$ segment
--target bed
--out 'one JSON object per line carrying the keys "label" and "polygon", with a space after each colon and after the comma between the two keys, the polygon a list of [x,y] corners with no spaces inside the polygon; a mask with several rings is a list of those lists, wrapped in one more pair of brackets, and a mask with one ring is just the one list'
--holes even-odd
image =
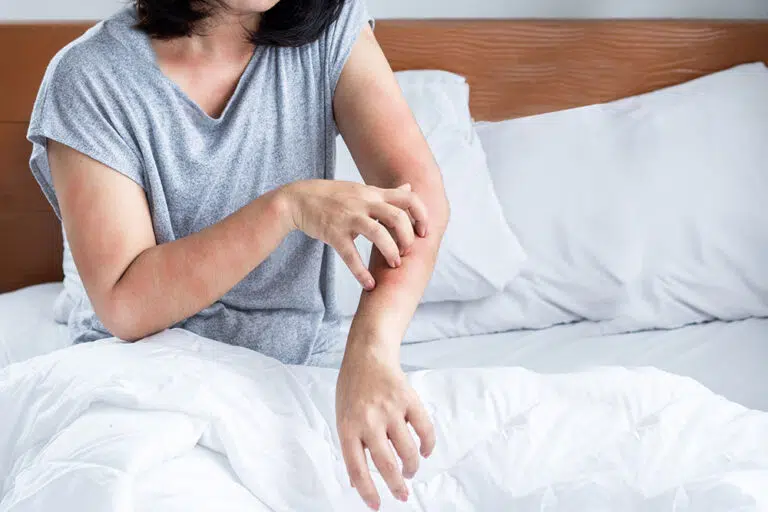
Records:
{"label": "bed", "polygon": [[[56,50],[87,28],[88,24],[0,25],[0,46],[19,50],[0,54],[0,87],[6,93],[0,99],[0,229],[4,239],[0,259],[0,293],[0,313],[0,410],[7,421],[0,432],[0,511],[73,510],[364,510],[346,481],[333,432],[333,369],[284,367],[257,355],[170,331],[139,347],[100,343],[68,348],[66,327],[53,322],[53,304],[61,287],[61,229],[27,168],[29,147],[24,138],[33,97],[45,66]],[[734,510],[768,510],[768,413],[768,380],[763,369],[768,358],[768,319],[749,319],[735,322],[713,322],[667,331],[609,334],[598,324],[585,322],[535,331],[517,331],[414,343],[403,347],[403,362],[433,415],[442,449],[411,484],[414,498],[406,505],[384,497],[384,510]],[[653,90],[746,62],[768,61],[768,23],[691,21],[384,21],[376,33],[394,69],[444,69],[466,76],[472,88],[472,113],[477,121],[494,121],[612,100]]]}

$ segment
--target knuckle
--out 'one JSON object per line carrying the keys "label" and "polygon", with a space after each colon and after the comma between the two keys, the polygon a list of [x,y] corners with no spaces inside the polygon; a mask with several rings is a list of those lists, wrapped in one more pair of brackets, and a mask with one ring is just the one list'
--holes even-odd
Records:
{"label": "knuckle", "polygon": [[353,227],[356,233],[362,234],[366,236],[370,236],[372,231],[371,232],[371,227],[370,218],[362,215],[357,218],[353,224]]}
{"label": "knuckle", "polygon": [[387,458],[381,462],[381,466],[380,469],[383,473],[387,474],[391,473],[396,472],[398,468],[396,462],[391,458]]}
{"label": "knuckle", "polygon": [[404,219],[402,213],[405,213],[401,210],[395,210],[390,213],[389,222],[393,227],[398,228],[402,228],[404,225]]}
{"label": "knuckle", "polygon": [[391,209],[387,211],[386,218],[387,224],[390,226],[396,226],[400,219],[400,218],[396,210],[391,210]]}
{"label": "knuckle", "polygon": [[356,220],[356,225],[358,229],[362,233],[369,234],[372,232],[373,228],[377,223],[372,219],[369,216],[361,214]]}
{"label": "knuckle", "polygon": [[349,472],[350,478],[353,482],[357,485],[365,481],[365,472],[362,467],[355,466],[357,467],[350,468]]}
{"label": "knuckle", "polygon": [[362,271],[359,267],[359,263],[355,255],[351,253],[347,253],[347,254],[343,256],[343,259],[354,275],[359,275]]}
{"label": "knuckle", "polygon": [[380,423],[380,414],[374,409],[368,409],[363,416],[363,422],[368,428],[375,427]]}
{"label": "knuckle", "polygon": [[373,223],[371,226],[372,231],[376,233],[378,236],[382,236],[387,235],[390,233],[388,231],[382,224],[378,223]]}
{"label": "knuckle", "polygon": [[410,454],[403,459],[404,467],[409,473],[414,473],[418,470],[419,466],[419,459],[418,455],[414,450],[413,454]]}
{"label": "knuckle", "polygon": [[433,425],[429,419],[425,417],[420,423],[418,432],[421,437],[427,440],[433,439],[435,434]]}
{"label": "knuckle", "polygon": [[389,398],[391,402],[395,404],[400,408],[407,406],[409,402],[409,394],[407,390],[401,388],[392,390],[391,394]]}
{"label": "knuckle", "polygon": [[389,256],[393,258],[399,256],[400,251],[397,245],[396,238],[387,230],[384,236],[382,236],[383,244],[385,247]]}
{"label": "knuckle", "polygon": [[352,417],[346,415],[339,419],[337,425],[339,431],[340,437],[342,441],[354,441],[355,437],[353,434],[355,430],[356,423]]}
{"label": "knuckle", "polygon": [[419,462],[419,454],[417,448],[410,437],[408,440],[407,448],[404,449],[402,455],[403,462],[409,467],[418,466]]}
{"label": "knuckle", "polygon": [[388,418],[393,418],[401,416],[403,412],[403,408],[396,397],[394,397],[382,404],[382,407],[386,413]]}
{"label": "knuckle", "polygon": [[381,202],[381,194],[376,190],[368,186],[361,195],[362,200],[365,202],[368,207]]}
{"label": "knuckle", "polygon": [[353,256],[351,247],[350,247],[345,244],[341,244],[337,249],[338,254],[346,261],[347,261],[351,260]]}

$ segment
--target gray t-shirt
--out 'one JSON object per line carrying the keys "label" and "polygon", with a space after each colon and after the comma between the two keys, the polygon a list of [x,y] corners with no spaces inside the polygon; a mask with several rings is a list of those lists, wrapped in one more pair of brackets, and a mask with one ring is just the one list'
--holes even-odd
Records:
{"label": "gray t-shirt", "polygon": [[[46,149],[48,139],[65,144],[127,176],[143,188],[148,200],[156,239],[159,245],[190,235],[225,218],[265,192],[297,180],[333,178],[336,129],[332,107],[333,93],[345,62],[365,23],[371,21],[361,0],[347,0],[338,20],[315,42],[299,48],[257,47],[224,113],[217,119],[211,118],[158,68],[149,37],[133,28],[136,21],[135,8],[129,8],[99,24],[61,51],[50,63],[36,102],[27,137],[34,145],[30,168],[56,212],[60,214],[51,178]],[[331,248],[295,231],[257,268],[215,304],[177,326],[213,339],[250,348],[288,363],[304,363],[340,342],[334,290]],[[95,314],[84,290],[79,290],[69,322],[73,342],[91,341],[111,336]]]}

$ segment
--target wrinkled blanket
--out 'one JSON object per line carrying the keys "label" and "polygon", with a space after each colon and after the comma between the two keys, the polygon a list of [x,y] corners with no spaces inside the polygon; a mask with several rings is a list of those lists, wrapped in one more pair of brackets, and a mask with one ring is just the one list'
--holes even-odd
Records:
{"label": "wrinkled blanket", "polygon": [[[170,330],[133,345],[110,340],[75,346],[11,366],[0,372],[0,512],[55,511],[101,512],[174,509],[174,500],[185,504],[177,510],[273,510],[284,511],[367,510],[349,484],[335,431],[334,400],[335,370],[287,366],[254,352],[208,340],[182,330]],[[603,368],[569,375],[542,375],[515,368],[420,371],[408,375],[435,423],[438,447],[409,484],[412,498],[405,505],[392,499],[378,474],[373,475],[383,499],[382,510],[445,511],[687,511],[768,510],[768,415],[728,402],[694,381],[652,369]],[[198,471],[193,491],[175,491],[174,473]],[[220,462],[208,465],[190,455],[203,451]]]}

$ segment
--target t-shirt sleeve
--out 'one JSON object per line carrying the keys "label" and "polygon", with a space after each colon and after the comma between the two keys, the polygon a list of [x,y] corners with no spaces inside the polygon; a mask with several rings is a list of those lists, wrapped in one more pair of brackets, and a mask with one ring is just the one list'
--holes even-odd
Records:
{"label": "t-shirt sleeve", "polygon": [[367,22],[373,28],[375,22],[369,14],[364,0],[345,0],[338,18],[328,30],[326,44],[326,54],[329,84],[331,92],[335,92],[336,86],[354,45]]}
{"label": "t-shirt sleeve", "polygon": [[78,55],[77,47],[56,56],[46,73],[34,107],[27,136],[33,147],[30,165],[32,172],[57,215],[61,216],[52,181],[47,152],[48,141],[53,140],[69,147],[123,174],[144,188],[143,167],[139,153],[131,138],[129,126],[125,115],[110,90],[110,83],[100,79],[101,74],[96,63],[89,63],[86,55]]}

